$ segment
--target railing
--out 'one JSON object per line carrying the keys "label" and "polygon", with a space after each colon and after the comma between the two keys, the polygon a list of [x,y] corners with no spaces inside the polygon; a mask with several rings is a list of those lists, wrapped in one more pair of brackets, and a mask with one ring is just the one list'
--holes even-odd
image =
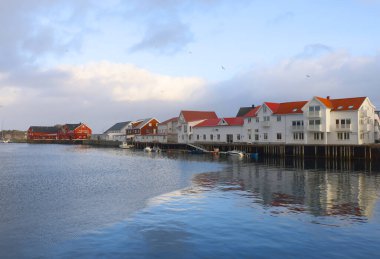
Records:
{"label": "railing", "polygon": [[352,125],[350,124],[336,124],[336,128],[334,128],[338,131],[342,130],[347,131],[347,130],[350,131],[352,130]]}
{"label": "railing", "polygon": [[321,117],[322,114],[321,111],[308,111],[307,116],[310,117]]}
{"label": "railing", "polygon": [[304,129],[304,125],[292,125],[291,128],[293,131],[303,131]]}
{"label": "railing", "polygon": [[308,131],[322,131],[322,126],[320,125],[308,125],[307,128]]}

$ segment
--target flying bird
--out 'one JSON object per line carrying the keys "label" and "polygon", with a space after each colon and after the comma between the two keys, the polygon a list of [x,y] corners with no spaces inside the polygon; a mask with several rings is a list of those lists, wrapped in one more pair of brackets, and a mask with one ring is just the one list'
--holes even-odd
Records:
{"label": "flying bird", "polygon": [[309,78],[312,77],[308,74],[305,76]]}
{"label": "flying bird", "polygon": [[225,70],[225,67],[223,66],[220,67],[222,68],[220,69]]}

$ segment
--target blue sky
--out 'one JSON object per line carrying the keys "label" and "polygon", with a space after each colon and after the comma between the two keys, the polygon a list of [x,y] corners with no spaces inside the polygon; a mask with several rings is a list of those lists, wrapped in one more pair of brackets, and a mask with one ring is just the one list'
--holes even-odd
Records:
{"label": "blue sky", "polygon": [[147,117],[155,117],[162,120],[178,115],[181,109],[196,109],[215,110],[219,116],[234,116],[239,107],[271,101],[309,100],[313,95],[339,97],[367,96],[380,108],[379,84],[380,80],[380,0],[279,1],[177,0],[163,0],[97,1],[81,0],[75,1],[15,0],[11,1],[0,1],[0,23],[8,25],[0,27],[0,116],[4,129],[27,129],[29,125],[49,125],[68,122],[85,122],[97,132],[101,132],[116,122]]}

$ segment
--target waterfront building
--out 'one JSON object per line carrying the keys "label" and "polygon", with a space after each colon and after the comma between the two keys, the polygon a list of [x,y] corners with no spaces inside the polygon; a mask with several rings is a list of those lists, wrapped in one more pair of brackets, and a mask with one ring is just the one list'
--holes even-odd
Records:
{"label": "waterfront building", "polygon": [[30,126],[27,132],[27,139],[30,140],[75,140],[88,139],[91,137],[92,131],[86,124],[82,123],[78,123],[76,124],[69,124],[50,126]]}
{"label": "waterfront building", "polygon": [[187,143],[192,142],[194,141],[193,136],[193,127],[198,124],[205,120],[210,119],[216,119],[218,118],[215,112],[211,111],[188,111],[184,110],[180,112],[178,119],[177,131],[178,133],[178,143]]}
{"label": "waterfront building", "polygon": [[157,134],[157,127],[159,122],[157,119],[153,118],[146,118],[148,119],[139,120],[130,124],[127,128],[126,130],[127,140],[131,141],[140,142],[148,142],[152,141],[153,137],[147,139],[148,136]]}
{"label": "waterfront building", "polygon": [[280,103],[265,102],[257,109],[250,112],[245,116],[244,123],[244,135],[248,135],[248,144],[250,139],[249,135],[254,136],[252,143],[306,144],[334,144],[338,145],[345,144],[367,144],[375,142],[375,137],[379,138],[379,120],[375,113],[375,108],[368,97],[359,97],[335,99],[318,97],[314,97],[308,101],[303,101]]}
{"label": "waterfront building", "polygon": [[93,130],[86,125],[87,124],[82,123],[78,123],[76,124],[65,124],[61,126],[59,126],[58,135],[58,139],[67,140],[71,140],[90,139],[91,137],[92,131]]}
{"label": "waterfront building", "polygon": [[28,130],[27,131],[27,140],[54,140],[58,139],[58,127],[56,126],[30,126]]}
{"label": "waterfront building", "polygon": [[159,140],[160,143],[178,143],[178,134],[177,130],[178,122],[178,117],[174,117],[158,124],[158,135],[163,135],[163,137],[161,141]]}
{"label": "waterfront building", "polygon": [[128,126],[132,124],[132,121],[128,121],[124,122],[119,122],[115,124],[104,132],[101,137],[101,138],[105,140],[122,141],[126,141],[126,136],[127,138],[126,131],[128,127]]}
{"label": "waterfront building", "polygon": [[193,127],[193,137],[191,141],[193,143],[233,143],[246,142],[243,138],[243,131],[244,117],[234,117],[232,118],[224,118],[208,119],[201,122]]}

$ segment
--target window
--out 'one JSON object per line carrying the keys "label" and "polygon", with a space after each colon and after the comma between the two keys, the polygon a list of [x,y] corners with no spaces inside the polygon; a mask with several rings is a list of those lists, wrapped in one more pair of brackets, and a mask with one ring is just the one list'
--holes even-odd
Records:
{"label": "window", "polygon": [[314,140],[323,140],[324,138],[324,133],[323,132],[321,133],[314,133]]}
{"label": "window", "polygon": [[193,139],[192,138],[192,135],[189,135],[189,140]]}
{"label": "window", "polygon": [[281,116],[277,116],[277,121],[280,122],[281,120]]}
{"label": "window", "polygon": [[248,123],[251,123],[251,118],[248,118]]}
{"label": "window", "polygon": [[259,135],[257,134],[255,134],[255,141],[258,141],[259,139]]}
{"label": "window", "polygon": [[217,140],[220,140],[220,134],[217,134]]}
{"label": "window", "polygon": [[263,113],[266,113],[267,111],[267,107],[265,106],[263,106]]}
{"label": "window", "polygon": [[213,135],[211,133],[210,138],[210,140],[213,140]]}
{"label": "window", "polygon": [[256,117],[256,122],[259,122],[259,117]]}
{"label": "window", "polygon": [[206,140],[206,134],[203,135],[203,140]]}
{"label": "window", "polygon": [[241,139],[241,135],[239,134],[237,134],[237,140],[240,140]]}
{"label": "window", "polygon": [[264,116],[264,121],[270,121],[270,116]]}
{"label": "window", "polygon": [[259,129],[255,129],[255,132],[259,132]]}
{"label": "window", "polygon": [[264,133],[264,140],[267,140],[268,138],[268,134],[266,133]]}
{"label": "window", "polygon": [[152,123],[149,123],[149,127],[153,126],[152,125]]}
{"label": "window", "polygon": [[192,130],[192,126],[189,126],[189,132],[193,131]]}
{"label": "window", "polygon": [[282,138],[282,134],[281,133],[277,133],[277,140],[281,140]]}
{"label": "window", "polygon": [[199,135],[197,135],[197,140],[199,140]]}
{"label": "window", "polygon": [[250,141],[251,139],[251,134],[248,134],[248,137]]}

